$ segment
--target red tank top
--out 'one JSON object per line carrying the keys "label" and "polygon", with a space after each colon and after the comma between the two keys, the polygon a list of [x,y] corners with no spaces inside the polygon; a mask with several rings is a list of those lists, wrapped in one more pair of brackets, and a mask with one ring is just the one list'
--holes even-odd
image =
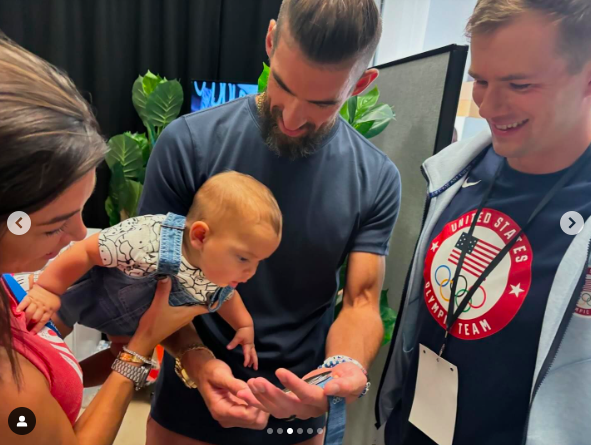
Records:
{"label": "red tank top", "polygon": [[[32,335],[26,328],[26,321],[24,313],[16,314],[17,302],[10,290],[1,279],[0,285],[4,287],[10,296],[10,306],[12,314],[13,348],[32,363],[45,377],[48,381],[51,395],[56,399],[72,424],[76,422],[81,406],[83,393],[82,372],[80,367],[73,354],[62,339],[52,330],[45,327],[36,335]],[[14,336],[16,330],[21,334]]]}

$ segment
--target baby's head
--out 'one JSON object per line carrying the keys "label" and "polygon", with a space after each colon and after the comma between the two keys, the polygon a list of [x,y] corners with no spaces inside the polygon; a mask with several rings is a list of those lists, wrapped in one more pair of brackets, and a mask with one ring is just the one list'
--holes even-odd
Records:
{"label": "baby's head", "polygon": [[235,286],[250,279],[255,273],[259,262],[269,257],[277,248],[281,240],[282,224],[282,215],[276,200],[268,188],[250,176],[232,171],[228,171],[211,177],[201,187],[196,194],[187,218],[186,246],[187,250],[186,255],[189,262],[202,270],[206,278],[219,286]]}

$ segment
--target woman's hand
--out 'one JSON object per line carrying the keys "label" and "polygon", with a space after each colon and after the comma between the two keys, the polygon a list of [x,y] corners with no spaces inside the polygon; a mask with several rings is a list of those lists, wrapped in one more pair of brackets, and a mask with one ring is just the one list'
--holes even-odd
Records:
{"label": "woman's hand", "polygon": [[207,307],[199,305],[174,307],[169,305],[169,296],[171,288],[171,282],[170,278],[166,278],[157,282],[157,287],[153,301],[150,307],[142,317],[137,330],[133,336],[129,343],[129,348],[141,355],[150,355],[154,348],[163,340],[168,337],[182,327],[190,323],[196,316],[208,313]]}

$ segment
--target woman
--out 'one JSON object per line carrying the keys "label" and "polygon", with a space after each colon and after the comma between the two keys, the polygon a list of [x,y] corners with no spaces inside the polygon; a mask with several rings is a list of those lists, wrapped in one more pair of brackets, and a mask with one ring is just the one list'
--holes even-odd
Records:
{"label": "woman", "polygon": [[[98,131],[98,125],[89,107],[69,79],[47,63],[13,43],[0,37],[0,274],[39,270],[67,244],[85,238],[86,230],[81,217],[82,208],[92,193],[95,183],[95,170],[106,152],[106,146]],[[33,316],[34,323],[25,326],[25,313],[16,313],[16,300],[4,282],[0,282],[0,408],[0,443],[75,445],[80,444],[112,444],[134,391],[134,382],[123,375],[131,369],[150,368],[145,364],[119,360],[123,367],[111,373],[90,405],[78,420],[83,389],[80,368],[62,340],[51,329],[45,328],[36,336],[28,331],[37,323],[46,323],[38,314]],[[202,307],[176,308],[168,306],[169,280],[160,283],[151,307],[143,317],[136,333],[129,342],[128,349],[144,357],[149,356],[158,343],[205,311]],[[30,434],[18,436],[10,430],[7,421],[11,412],[18,407],[26,407],[36,415],[36,426]],[[15,211],[25,211],[31,218],[31,229],[19,237],[8,230],[7,219]]]}

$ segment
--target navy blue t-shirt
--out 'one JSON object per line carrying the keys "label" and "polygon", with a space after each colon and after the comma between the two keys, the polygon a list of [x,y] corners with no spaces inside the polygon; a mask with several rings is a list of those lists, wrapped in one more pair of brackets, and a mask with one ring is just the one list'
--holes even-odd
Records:
{"label": "navy blue t-shirt", "polygon": [[[194,319],[199,335],[216,356],[230,365],[235,376],[241,380],[262,376],[279,385],[274,373],[277,368],[285,367],[302,377],[325,360],[325,341],[333,319],[335,294],[338,288],[338,270],[347,255],[354,251],[387,255],[390,236],[398,213],[400,194],[399,172],[387,156],[376,148],[340,118],[319,149],[308,157],[293,161],[276,155],[265,144],[260,134],[259,121],[254,96],[248,96],[220,106],[181,117],[169,125],[161,135],[151,156],[139,210],[140,214],[173,212],[184,215],[189,210],[196,192],[207,178],[228,169],[251,175],[270,188],[278,202],[284,218],[282,242],[276,252],[259,266],[255,277],[237,288],[254,320],[256,347],[259,359],[259,372],[244,367],[241,347],[229,352],[226,347],[234,335],[233,329],[216,314],[204,315]],[[198,392],[187,388],[175,374],[172,357],[166,356],[157,387],[151,415],[163,426],[180,434],[213,444],[286,445],[302,442],[310,437],[305,431],[323,426],[323,418],[287,423],[271,418],[269,428],[302,428],[305,434],[281,435],[237,428],[224,429],[211,417]]]}
{"label": "navy blue t-shirt", "polygon": [[[521,238],[475,293],[467,307],[453,327],[443,357],[457,366],[459,378],[458,408],[453,445],[520,444],[526,420],[541,328],[549,292],[558,266],[573,238],[560,229],[560,218],[568,211],[578,211],[585,220],[591,215],[591,178],[589,165],[565,186],[527,228]],[[452,279],[455,272],[461,244],[487,189],[503,159],[490,147],[485,156],[470,172],[461,189],[443,213],[430,236],[430,248],[425,259],[423,296],[418,321],[418,342],[437,353],[442,345]],[[462,300],[465,289],[469,289],[491,260],[525,224],[542,199],[565,172],[537,175],[518,172],[505,164],[475,228],[473,250],[467,255],[457,284],[455,309]],[[415,391],[419,347],[415,347],[411,366],[403,391],[402,401],[391,414],[386,431],[387,445],[434,445],[432,441],[408,421]]]}

